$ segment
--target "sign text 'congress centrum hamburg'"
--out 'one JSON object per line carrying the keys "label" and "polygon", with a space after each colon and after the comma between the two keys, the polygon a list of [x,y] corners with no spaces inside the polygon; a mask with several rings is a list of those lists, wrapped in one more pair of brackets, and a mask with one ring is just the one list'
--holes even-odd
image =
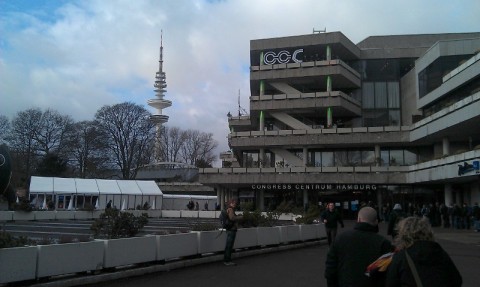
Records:
{"label": "sign text 'congress centrum hamburg'", "polygon": [[367,190],[376,190],[378,186],[371,184],[252,184],[251,187],[254,190],[329,190],[327,191],[335,190],[340,191],[344,190],[344,191]]}

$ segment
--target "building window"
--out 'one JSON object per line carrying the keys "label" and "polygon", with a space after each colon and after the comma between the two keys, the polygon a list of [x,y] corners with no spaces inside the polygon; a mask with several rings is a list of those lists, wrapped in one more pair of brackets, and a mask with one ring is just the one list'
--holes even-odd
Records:
{"label": "building window", "polygon": [[375,126],[397,126],[401,125],[400,106],[400,91],[398,82],[391,81],[389,82],[364,82],[362,88],[362,101],[364,125],[368,127]]}
{"label": "building window", "polygon": [[423,70],[419,72],[418,76],[419,90],[419,97],[421,98],[434,90],[442,85],[443,81],[443,77],[463,63],[466,60],[473,56],[470,54],[466,55],[443,56],[437,59],[428,66]]}
{"label": "building window", "polygon": [[323,167],[331,167],[335,166],[334,155],[335,154],[331,151],[325,151],[327,152],[322,152],[321,165]]}

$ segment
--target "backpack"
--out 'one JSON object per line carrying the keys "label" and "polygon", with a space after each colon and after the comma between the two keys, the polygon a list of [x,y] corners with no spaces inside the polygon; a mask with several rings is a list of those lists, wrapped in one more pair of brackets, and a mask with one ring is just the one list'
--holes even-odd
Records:
{"label": "backpack", "polygon": [[226,209],[222,210],[219,216],[220,223],[223,230],[224,229],[229,230],[233,226],[233,222],[229,219],[228,214]]}

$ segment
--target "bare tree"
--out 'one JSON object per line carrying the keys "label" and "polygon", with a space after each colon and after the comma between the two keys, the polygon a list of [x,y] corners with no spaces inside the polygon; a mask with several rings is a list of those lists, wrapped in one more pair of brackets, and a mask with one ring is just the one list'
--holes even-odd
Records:
{"label": "bare tree", "polygon": [[70,116],[66,115],[61,115],[58,111],[47,109],[42,115],[40,121],[40,127],[35,134],[35,139],[38,144],[38,155],[56,154],[66,158],[66,154],[70,146],[66,145],[66,141],[73,131],[72,127],[74,122]]}
{"label": "bare tree", "polygon": [[[198,167],[211,167],[213,162],[215,161],[216,155],[215,156],[214,151],[218,146],[218,142],[213,139],[213,134],[211,133],[202,133],[201,136],[201,148],[199,154],[199,158],[197,158],[196,165]],[[202,161],[204,166],[200,166],[200,161],[201,163]]]}
{"label": "bare tree", "polygon": [[0,115],[0,145],[6,143],[7,141],[7,137],[9,133],[10,128],[10,124],[8,119],[6,116],[2,115]]}
{"label": "bare tree", "polygon": [[162,159],[159,159],[163,161],[178,162],[180,159],[180,153],[182,146],[186,140],[186,136],[187,136],[185,131],[181,131],[180,128],[176,127],[171,128],[167,127],[163,127],[162,130],[160,142]]}
{"label": "bare tree", "polygon": [[37,160],[37,156],[36,152],[38,148],[38,144],[36,140],[36,134],[39,129],[40,131],[42,113],[40,109],[29,109],[24,111],[18,112],[12,120],[10,134],[8,138],[10,144],[13,161],[15,163],[13,175],[17,179],[17,183],[24,185],[30,177],[32,171],[32,167],[34,167]]}
{"label": "bare tree", "polygon": [[135,178],[139,167],[148,163],[153,151],[153,141],[155,134],[154,124],[149,119],[150,114],[144,107],[131,103],[123,103],[110,106],[103,106],[95,115],[96,124],[101,132],[105,134],[106,145],[107,149],[112,156],[115,163],[121,170],[123,179],[131,179]]}
{"label": "bare tree", "polygon": [[74,131],[68,139],[67,145],[71,148],[70,157],[74,170],[79,177],[84,178],[98,177],[102,172],[110,168],[108,158],[105,154],[106,145],[102,139],[103,135],[95,125],[93,121],[84,121],[74,124],[73,129]]}
{"label": "bare tree", "polygon": [[215,159],[215,155],[213,154],[213,150],[219,145],[213,138],[213,133],[204,133],[197,130],[186,130],[186,139],[182,147],[182,153],[181,155],[185,163],[198,166],[201,162],[202,167],[211,165]]}

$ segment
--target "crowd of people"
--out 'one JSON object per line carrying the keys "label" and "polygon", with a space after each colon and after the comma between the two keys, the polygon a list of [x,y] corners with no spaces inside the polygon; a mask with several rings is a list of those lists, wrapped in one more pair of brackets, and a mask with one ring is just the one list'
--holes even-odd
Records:
{"label": "crowd of people", "polygon": [[[415,205],[409,202],[402,211],[405,216],[415,216],[428,218],[429,223],[433,227],[439,227],[461,229],[473,229],[476,231],[480,231],[480,208],[478,203],[476,202],[471,206],[466,203],[460,204],[454,204],[448,205],[436,203],[432,204]],[[389,203],[383,205],[379,211],[379,220],[387,222],[390,220],[391,214],[395,212]]]}
{"label": "crowd of people", "polygon": [[[412,286],[447,286],[451,287],[462,286],[462,278],[453,261],[441,246],[435,241],[431,223],[444,224],[436,222],[436,213],[426,209],[432,206],[423,206],[417,214],[414,208],[402,208],[401,204],[396,203],[388,212],[383,208],[381,217],[375,208],[365,205],[359,209],[356,223],[353,229],[341,233],[329,243],[329,250],[326,258],[324,276],[329,287],[368,286],[385,286],[389,287]],[[382,220],[388,221],[388,234],[392,236],[392,241],[379,234],[378,223]],[[320,219],[324,223],[327,234],[333,227],[327,226],[328,218],[325,222],[325,210]],[[468,225],[455,225],[457,219],[452,216],[454,228],[467,228]],[[478,212],[478,204],[475,204],[471,211],[470,216],[474,217],[475,212]],[[334,213],[334,204],[327,212]],[[339,222],[344,223],[337,219],[335,225]],[[441,212],[439,204],[437,210]]]}

